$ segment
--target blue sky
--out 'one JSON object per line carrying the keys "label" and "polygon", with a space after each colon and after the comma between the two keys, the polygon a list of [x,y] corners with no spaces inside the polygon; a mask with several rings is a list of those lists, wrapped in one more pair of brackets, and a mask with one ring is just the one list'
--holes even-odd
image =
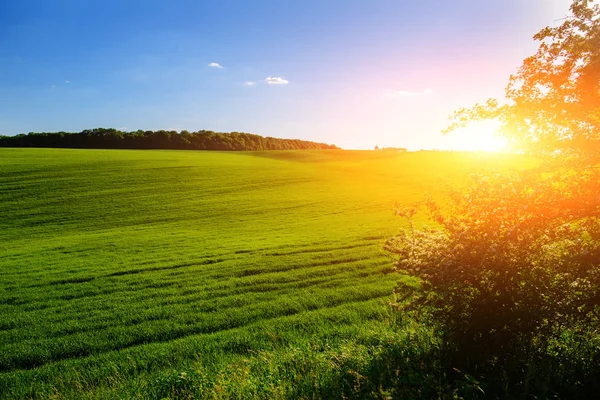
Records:
{"label": "blue sky", "polygon": [[126,130],[151,129],[242,131],[268,136],[298,138],[336,144],[344,148],[371,148],[376,145],[418,148],[472,148],[478,139],[469,131],[442,138],[440,133],[453,109],[502,95],[508,76],[537,48],[531,37],[535,32],[567,14],[569,0],[410,0],[314,0],[244,1],[222,0],[191,1],[117,0],[91,1],[79,0],[0,1],[0,133],[9,135],[34,131],[76,131],[97,127],[112,127]]}

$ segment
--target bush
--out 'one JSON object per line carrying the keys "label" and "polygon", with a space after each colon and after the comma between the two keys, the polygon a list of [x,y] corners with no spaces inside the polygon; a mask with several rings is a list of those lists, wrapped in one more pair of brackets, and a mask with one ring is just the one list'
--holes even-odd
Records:
{"label": "bush", "polygon": [[474,177],[466,193],[454,192],[442,206],[430,201],[423,205],[437,225],[435,229],[416,230],[412,224],[415,208],[398,209],[397,214],[410,220],[410,229],[387,241],[386,249],[397,255],[396,268],[422,280],[422,289],[402,288],[407,303],[401,302],[397,307],[429,313],[441,328],[446,348],[444,361],[448,371],[456,370],[480,380],[488,395],[515,397],[541,396],[596,397],[600,387],[600,194],[600,6],[589,0],[573,0],[570,13],[558,26],[546,27],[533,37],[540,44],[536,53],[527,58],[508,82],[505,101],[490,99],[485,103],[456,111],[447,132],[477,120],[497,120],[503,135],[515,149],[539,157],[544,164],[537,170]]}
{"label": "bush", "polygon": [[405,286],[397,291],[402,294],[397,306],[404,311],[415,310],[431,314],[440,327],[446,346],[445,361],[449,374],[454,369],[470,374],[485,382],[491,392],[515,395],[528,392],[546,395],[578,387],[582,394],[591,394],[600,389],[600,354],[598,326],[600,310],[600,221],[586,205],[586,195],[600,180],[597,172],[575,176],[563,168],[545,168],[540,170],[474,177],[466,192],[453,192],[444,206],[428,201],[421,206],[437,224],[436,228],[415,229],[412,219],[418,208],[399,208],[396,214],[409,220],[409,228],[387,241],[385,248],[397,256],[396,269],[422,279],[421,288]]}

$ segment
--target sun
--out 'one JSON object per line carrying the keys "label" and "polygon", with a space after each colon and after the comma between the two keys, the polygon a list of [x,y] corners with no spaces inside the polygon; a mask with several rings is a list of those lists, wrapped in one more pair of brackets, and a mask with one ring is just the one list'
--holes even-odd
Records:
{"label": "sun", "polygon": [[452,150],[466,151],[504,152],[509,150],[507,141],[498,135],[499,124],[497,121],[472,122],[466,127],[458,129],[446,135],[445,147]]}

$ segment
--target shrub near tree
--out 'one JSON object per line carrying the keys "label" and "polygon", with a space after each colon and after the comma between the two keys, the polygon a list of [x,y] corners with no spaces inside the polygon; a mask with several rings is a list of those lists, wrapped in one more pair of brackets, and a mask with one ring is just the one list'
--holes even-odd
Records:
{"label": "shrub near tree", "polygon": [[404,312],[430,316],[439,327],[445,343],[443,355],[448,375],[468,381],[490,397],[564,397],[595,398],[600,392],[600,164],[600,7],[587,0],[575,0],[570,7],[571,14],[556,27],[547,27],[533,37],[540,43],[537,52],[525,60],[516,74],[510,77],[504,104],[492,99],[468,109],[457,110],[448,131],[477,120],[495,119],[501,122],[501,132],[516,149],[540,157],[543,165],[533,170],[474,177],[465,191],[451,193],[443,205],[428,200],[418,207],[429,213],[437,228],[415,229],[411,220],[418,208],[399,208],[396,213],[410,221],[410,228],[387,241],[386,249],[397,256],[396,266],[399,271],[421,278],[421,287],[401,287],[398,305]]}

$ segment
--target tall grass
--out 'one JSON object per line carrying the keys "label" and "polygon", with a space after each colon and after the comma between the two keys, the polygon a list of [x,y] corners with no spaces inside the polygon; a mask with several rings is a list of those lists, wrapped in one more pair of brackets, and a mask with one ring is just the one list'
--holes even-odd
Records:
{"label": "tall grass", "polygon": [[[442,379],[434,375],[436,336],[421,327],[390,322],[383,305],[400,277],[390,273],[391,262],[381,251],[382,242],[398,228],[392,213],[394,201],[410,203],[447,181],[458,185],[468,172],[490,167],[525,167],[530,161],[514,156],[439,153],[391,154],[340,151],[237,153],[208,152],[28,149],[0,149],[0,393],[7,398],[93,398],[136,397],[276,398],[409,395],[426,396],[425,388]],[[420,366],[407,363],[416,354],[432,363]]]}

